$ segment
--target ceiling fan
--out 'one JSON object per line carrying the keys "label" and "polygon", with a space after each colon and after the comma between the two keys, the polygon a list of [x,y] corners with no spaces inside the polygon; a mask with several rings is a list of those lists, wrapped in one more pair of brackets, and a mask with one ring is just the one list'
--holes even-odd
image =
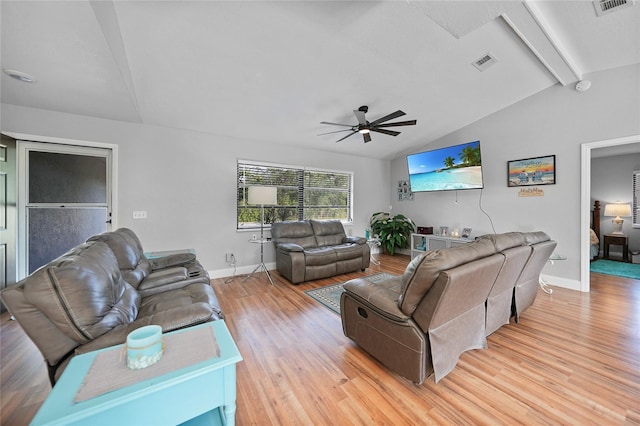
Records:
{"label": "ceiling fan", "polygon": [[399,110],[371,122],[366,120],[365,115],[368,111],[368,106],[362,106],[357,110],[353,111],[359,123],[355,125],[326,122],[324,121],[320,123],[347,127],[350,129],[341,130],[318,134],[323,135],[348,131],[349,134],[336,141],[336,143],[341,141],[357,133],[361,133],[365,143],[370,142],[371,138],[370,132],[376,132],[394,136],[398,136],[401,132],[385,129],[389,127],[415,125],[417,121],[413,120],[389,123],[384,123],[388,121],[401,116],[406,115],[403,111]]}

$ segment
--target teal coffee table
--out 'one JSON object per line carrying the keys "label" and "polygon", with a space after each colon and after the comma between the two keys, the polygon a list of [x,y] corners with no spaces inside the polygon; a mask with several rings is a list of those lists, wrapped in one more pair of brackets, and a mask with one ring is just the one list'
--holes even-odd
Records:
{"label": "teal coffee table", "polygon": [[126,370],[126,350],[120,345],[74,357],[69,364],[34,418],[31,425],[64,425],[71,424],[94,425],[188,425],[221,424],[234,425],[236,406],[236,365],[242,358],[224,322],[220,320],[173,332],[164,334],[166,348],[162,358],[155,364],[143,370]]}

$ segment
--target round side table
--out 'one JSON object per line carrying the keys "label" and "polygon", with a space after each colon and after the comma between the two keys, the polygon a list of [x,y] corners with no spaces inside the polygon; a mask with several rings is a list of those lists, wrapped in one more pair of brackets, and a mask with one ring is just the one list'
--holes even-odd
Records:
{"label": "round side table", "polygon": [[[541,288],[544,292],[548,294],[552,294],[553,291],[543,279],[541,276],[539,279],[539,284]],[[554,254],[546,261],[549,263],[553,265],[554,261],[560,261],[565,260],[568,258],[565,256],[560,255],[556,254]]]}
{"label": "round side table", "polygon": [[378,247],[381,245],[380,240],[379,238],[375,237],[367,239],[367,243],[370,247],[370,261],[375,265],[380,265],[380,262],[376,257],[373,251],[374,247]]}

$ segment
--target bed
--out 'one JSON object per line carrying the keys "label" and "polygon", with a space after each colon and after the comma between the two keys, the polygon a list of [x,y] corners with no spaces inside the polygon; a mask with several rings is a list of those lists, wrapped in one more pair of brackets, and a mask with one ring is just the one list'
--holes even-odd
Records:
{"label": "bed", "polygon": [[591,211],[591,217],[590,240],[590,259],[591,261],[595,260],[599,258],[600,244],[600,201],[596,200],[594,203],[593,209]]}

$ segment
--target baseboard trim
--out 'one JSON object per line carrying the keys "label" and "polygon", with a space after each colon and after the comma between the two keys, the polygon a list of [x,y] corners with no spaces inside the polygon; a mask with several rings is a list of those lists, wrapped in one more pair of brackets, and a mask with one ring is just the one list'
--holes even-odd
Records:
{"label": "baseboard trim", "polygon": [[[582,291],[581,281],[543,274],[541,274],[541,278],[551,287],[559,287],[577,291]],[[227,278],[235,276],[236,277],[252,273],[258,265],[249,265],[247,266],[236,267],[235,272],[233,268],[228,268],[208,271],[209,275],[212,279],[221,278]],[[269,271],[276,269],[276,264],[274,262],[265,264]]]}
{"label": "baseboard trim", "polygon": [[[217,278],[226,278],[230,277],[235,276],[247,275],[253,272],[258,266],[257,263],[256,265],[238,266],[234,271],[234,267],[209,271],[208,271],[210,278],[214,279]],[[276,269],[275,261],[271,263],[265,263],[265,265],[269,271]]]}
{"label": "baseboard trim", "polygon": [[578,280],[569,279],[560,277],[543,274],[540,274],[541,278],[551,287],[559,287],[578,291],[582,291],[582,283]]}

